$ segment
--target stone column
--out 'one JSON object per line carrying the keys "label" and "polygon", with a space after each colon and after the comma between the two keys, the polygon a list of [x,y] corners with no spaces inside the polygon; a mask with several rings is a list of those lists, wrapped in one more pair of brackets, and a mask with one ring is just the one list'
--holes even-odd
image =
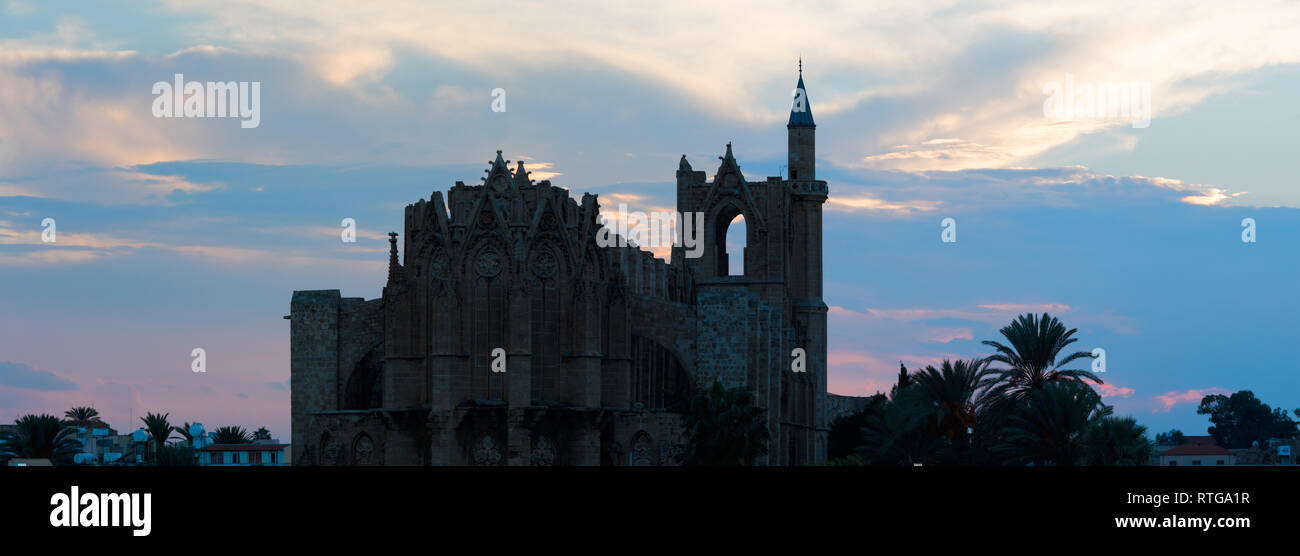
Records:
{"label": "stone column", "polygon": [[527,286],[520,280],[509,290],[507,333],[507,368],[506,372],[507,392],[507,460],[509,465],[528,465],[531,448],[531,433],[524,425],[525,409],[531,406],[532,302]]}

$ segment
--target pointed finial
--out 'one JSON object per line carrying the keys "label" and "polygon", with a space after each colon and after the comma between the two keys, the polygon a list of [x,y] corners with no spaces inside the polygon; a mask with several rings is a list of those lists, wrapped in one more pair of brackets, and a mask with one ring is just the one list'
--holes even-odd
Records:
{"label": "pointed finial", "polygon": [[800,55],[799,60],[799,71],[800,77],[802,74],[802,59]]}
{"label": "pointed finial", "polygon": [[401,280],[401,267],[398,261],[397,241],[398,233],[394,232],[388,233],[390,244],[390,255],[389,264],[388,283],[393,284]]}

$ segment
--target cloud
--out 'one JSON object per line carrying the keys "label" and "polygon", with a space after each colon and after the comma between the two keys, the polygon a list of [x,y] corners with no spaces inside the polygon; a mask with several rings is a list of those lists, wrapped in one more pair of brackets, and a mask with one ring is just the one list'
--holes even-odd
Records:
{"label": "cloud", "polygon": [[[41,228],[16,229],[13,223],[0,221],[0,245],[18,245],[25,249],[0,253],[0,262],[20,266],[37,266],[84,263],[133,254],[149,249],[163,250],[210,263],[252,265],[283,264],[341,264],[351,261],[347,259],[324,257],[304,253],[294,248],[269,243],[266,247],[248,247],[232,245],[203,245],[150,241],[109,234],[93,233],[57,232],[55,243],[44,243],[41,239]],[[289,229],[288,233],[315,237],[338,236],[342,228],[314,227],[307,229],[297,228]],[[358,237],[387,242],[387,236],[376,232],[358,230]],[[387,253],[387,249],[356,247],[355,252]],[[287,233],[282,229],[259,229],[258,232],[277,234]]]}
{"label": "cloud", "polygon": [[1111,383],[1104,383],[1095,386],[1102,398],[1116,397],[1128,399],[1135,393],[1135,389],[1126,387],[1119,387]]}
{"label": "cloud", "polygon": [[1219,205],[1225,200],[1245,194],[1247,192],[1228,193],[1223,189],[1215,187],[1210,187],[1200,194],[1182,197],[1180,201],[1190,204],[1205,206],[1212,206]]}
{"label": "cloud", "polygon": [[927,341],[942,343],[947,343],[957,339],[973,340],[972,328],[933,328],[928,330],[929,334],[925,339]]}
{"label": "cloud", "polygon": [[1055,303],[1037,304],[1025,304],[1004,303],[1000,304],[982,304],[977,306],[980,308],[1003,312],[1009,312],[1018,314],[1029,313],[1063,313],[1071,309],[1068,305]]}
{"label": "cloud", "polygon": [[1175,206],[1181,203],[1204,205],[1225,205],[1246,193],[1229,193],[1225,188],[1207,184],[1190,184],[1174,178],[1137,176],[1116,176],[1100,173],[1083,166],[1047,168],[977,168],[954,171],[884,171],[836,166],[818,173],[831,183],[831,194],[827,202],[827,211],[869,213],[873,215],[905,219],[932,218],[935,211],[942,211],[943,216],[988,212],[993,209],[1111,207],[1118,203],[1129,204],[1146,203]]}
{"label": "cloud", "polygon": [[1152,398],[1159,406],[1154,412],[1162,411],[1167,413],[1171,411],[1175,405],[1182,403],[1199,403],[1206,395],[1221,394],[1228,394],[1232,391],[1217,387],[1202,389],[1193,389],[1182,391],[1169,391],[1164,394],[1156,396]]}
{"label": "cloud", "polygon": [[22,16],[29,15],[34,12],[34,8],[29,3],[15,0],[11,0],[5,4],[5,14],[13,16]]}
{"label": "cloud", "polygon": [[833,349],[828,352],[828,392],[844,395],[870,395],[880,392],[887,392],[895,383],[898,362],[887,355],[878,355],[857,350],[843,349]]}
{"label": "cloud", "polygon": [[[400,3],[361,7],[345,1],[256,3],[239,0],[168,2],[168,12],[135,16],[175,18],[165,48],[151,42],[142,54],[128,38],[96,36],[115,29],[65,16],[50,31],[0,42],[0,136],[35,142],[0,148],[0,159],[35,169],[52,160],[73,159],[114,166],[203,157],[262,162],[391,161],[407,163],[439,156],[463,160],[484,141],[459,134],[450,146],[429,139],[453,129],[486,129],[508,120],[512,137],[546,147],[528,151],[540,157],[577,151],[606,128],[567,130],[569,122],[598,116],[633,134],[609,136],[609,152],[632,153],[643,162],[624,167],[620,174],[640,180],[662,154],[638,147],[683,142],[679,122],[706,119],[742,130],[777,127],[787,115],[794,53],[803,53],[814,111],[826,122],[818,154],[830,164],[884,170],[930,171],[1021,167],[1041,153],[1095,131],[1129,126],[1129,120],[1053,121],[1043,115],[1044,85],[1074,74],[1079,81],[1150,83],[1157,120],[1234,89],[1233,78],[1263,68],[1300,62],[1294,29],[1300,22],[1300,7],[1283,1],[1244,11],[1228,5],[1175,10],[1111,0],[1085,10],[1024,0],[962,7],[962,25],[935,24],[954,16],[949,8],[899,1],[867,5],[849,1],[821,3],[816,11],[792,5],[746,6],[675,1],[658,4],[652,17],[641,6],[579,1],[564,11],[543,4],[512,7],[510,34],[481,34],[482,22],[500,20],[500,9],[489,5]],[[218,122],[155,121],[148,113],[148,85],[177,71],[192,77],[228,75],[265,78],[267,118],[257,133],[233,133]],[[929,211],[930,205],[867,194],[844,197],[840,209]],[[796,32],[754,43],[742,31],[767,25],[782,20],[795,28],[820,30],[811,44]],[[510,91],[509,113],[492,115],[489,91],[500,85]],[[691,38],[711,33],[723,38],[702,54]],[[1128,15],[1118,23],[1109,14],[1121,11]],[[717,20],[732,32],[717,33]]]}
{"label": "cloud", "polygon": [[60,377],[51,372],[36,370],[25,364],[0,361],[0,384],[12,387],[36,390],[54,391],[75,390],[79,387],[73,381]]}
{"label": "cloud", "polygon": [[1015,153],[1006,148],[983,145],[959,139],[934,139],[925,141],[919,145],[897,145],[888,153],[866,156],[861,159],[871,167],[904,170],[920,170],[950,167],[994,167],[1015,160]]}
{"label": "cloud", "polygon": [[908,214],[918,212],[927,212],[936,210],[940,205],[940,201],[918,201],[890,202],[864,195],[856,196],[841,196],[837,195],[830,197],[827,201],[827,210],[854,211],[877,211],[901,214]]}
{"label": "cloud", "polygon": [[[868,308],[863,312],[857,312],[838,306],[830,306],[829,314],[846,318],[900,321],[906,322],[945,319],[955,319],[980,322],[999,325],[1005,324],[1023,313],[1035,313],[1048,312],[1058,315],[1073,310],[1069,305],[1058,303],[1020,304],[1012,303],[996,303],[992,304],[981,304],[972,309],[952,308]],[[945,332],[964,332],[969,335],[970,329],[937,329]]]}
{"label": "cloud", "polygon": [[960,359],[961,356],[950,353],[942,353],[923,355],[903,353],[884,353],[851,349],[830,349],[828,353],[828,392],[844,395],[870,395],[880,392],[888,392],[896,383],[900,362],[904,363],[912,372],[929,365],[939,366],[943,359]]}

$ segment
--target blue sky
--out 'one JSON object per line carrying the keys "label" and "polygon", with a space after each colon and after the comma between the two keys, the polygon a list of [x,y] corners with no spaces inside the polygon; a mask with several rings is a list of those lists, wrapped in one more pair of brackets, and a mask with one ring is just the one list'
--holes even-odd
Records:
{"label": "blue sky", "polygon": [[[818,10],[665,2],[642,8],[579,3],[565,11],[394,2],[377,9],[341,2],[36,3],[0,1],[0,292],[0,419],[92,403],[119,429],[146,411],[170,411],[173,420],[267,428],[288,438],[288,300],[293,289],[339,288],[348,296],[378,297],[386,273],[386,232],[401,229],[402,206],[461,181],[474,184],[497,149],[557,185],[643,210],[674,206],[673,172],[681,155],[710,174],[729,140],[745,174],[755,180],[782,172],[795,57],[801,55],[818,131],[818,174],[832,189],[825,216],[825,299],[830,306],[830,390],[851,395],[888,390],[901,360],[910,367],[988,353],[980,343],[1024,311],[1048,311],[1079,330],[1079,348],[1107,350],[1106,401],[1158,431],[1175,427],[1200,434],[1208,422],[1194,412],[1201,395],[1249,388],[1274,407],[1300,408],[1300,389],[1289,349],[1300,307],[1300,182],[1292,163],[1300,127],[1299,7],[1265,1],[1248,11],[1189,3],[1167,6],[1000,3],[827,3]],[[177,73],[189,80],[261,82],[260,126],[241,130],[237,120],[153,118],[151,86]],[[1067,80],[1135,84],[1151,89],[1152,123],[1140,129],[1124,118],[1048,118],[1044,86]],[[358,221],[357,244],[337,239],[342,218]],[[207,351],[208,373],[189,372],[194,347]],[[41,242],[41,220],[56,218],[58,243]],[[939,241],[943,218],[957,220],[957,243]],[[1241,242],[1242,219],[1255,219],[1257,243]],[[507,111],[490,110],[495,88],[506,90]]]}

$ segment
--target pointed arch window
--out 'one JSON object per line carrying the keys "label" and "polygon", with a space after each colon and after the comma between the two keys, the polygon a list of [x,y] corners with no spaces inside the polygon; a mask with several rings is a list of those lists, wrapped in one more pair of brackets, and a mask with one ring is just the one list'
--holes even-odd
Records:
{"label": "pointed arch window", "polygon": [[729,203],[720,210],[716,215],[714,235],[714,250],[716,254],[716,275],[720,277],[731,276],[744,276],[746,272],[744,264],[747,245],[747,227],[744,215],[740,209],[734,204]]}

